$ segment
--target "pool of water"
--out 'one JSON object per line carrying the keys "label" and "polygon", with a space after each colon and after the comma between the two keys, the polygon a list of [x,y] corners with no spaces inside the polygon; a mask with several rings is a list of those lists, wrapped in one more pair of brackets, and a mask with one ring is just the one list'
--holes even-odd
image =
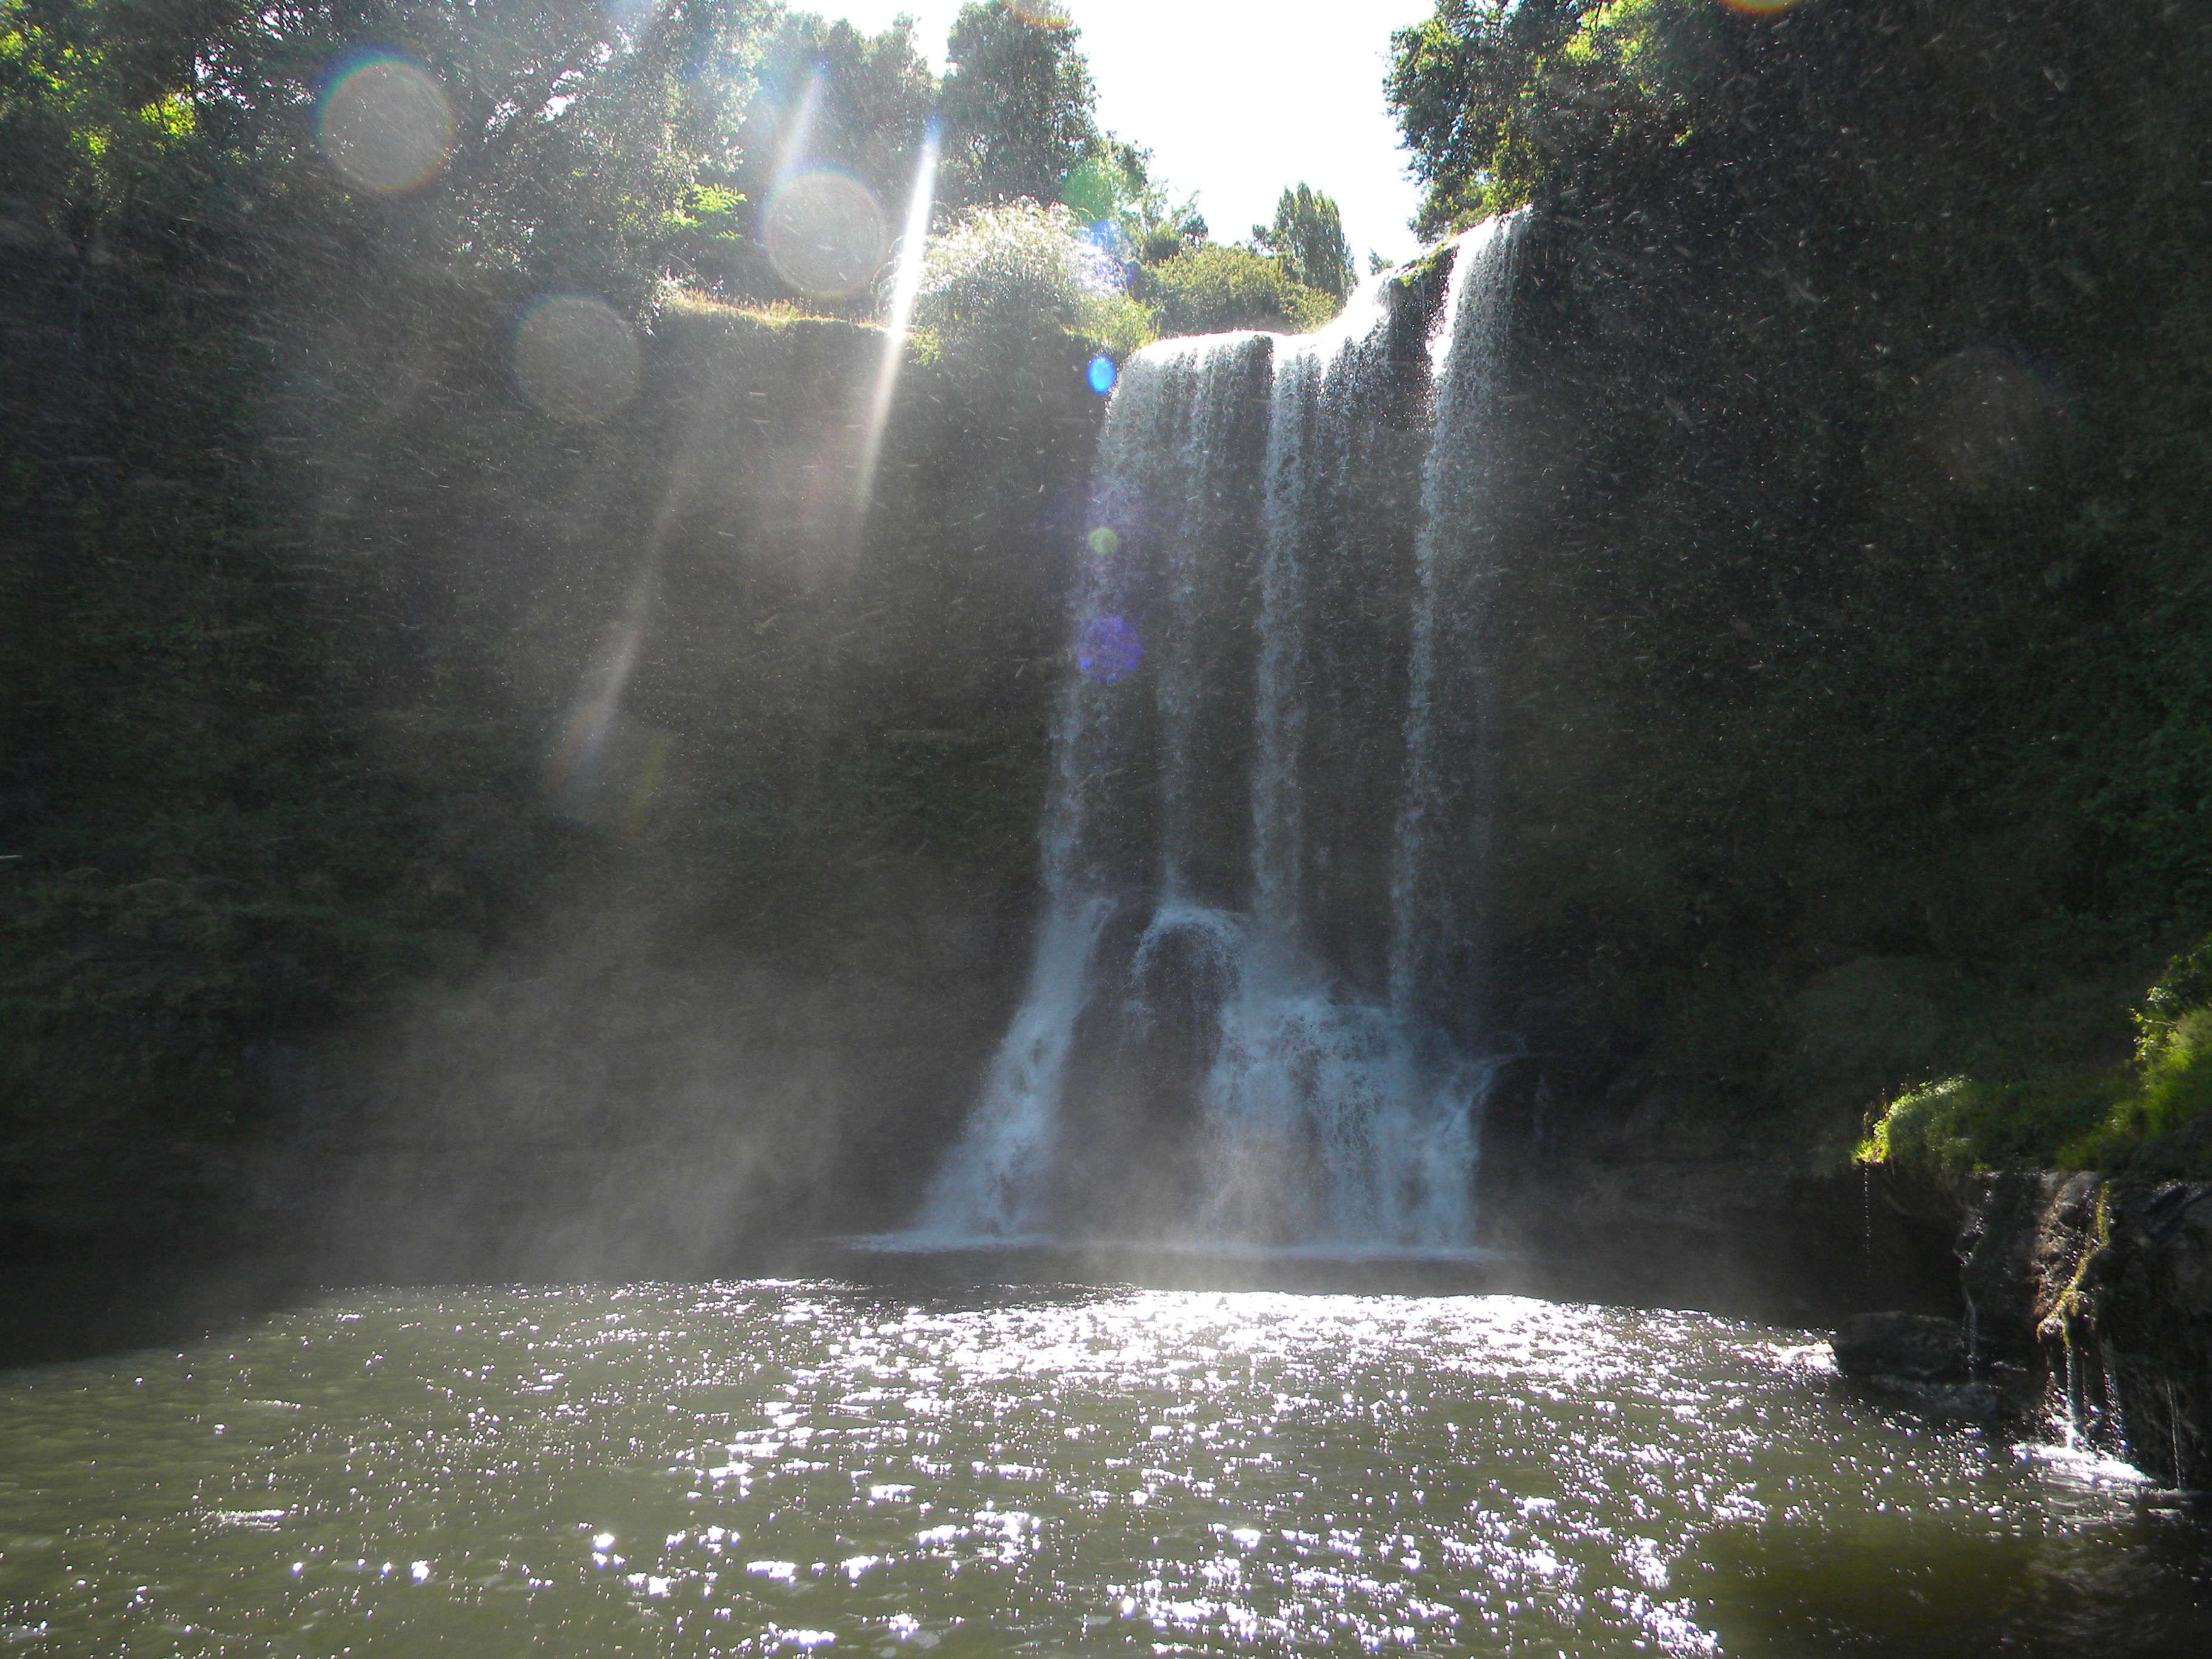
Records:
{"label": "pool of water", "polygon": [[0,1653],[31,1655],[502,1655],[1334,1653],[2196,1656],[2212,1651],[2212,1546],[2201,1516],[2120,1468],[1890,1415],[1844,1390],[1815,1335],[1702,1316],[1554,1304],[1519,1297],[856,1285],[796,1280],[680,1285],[358,1292],[321,1301],[185,1350],[0,1372]]}

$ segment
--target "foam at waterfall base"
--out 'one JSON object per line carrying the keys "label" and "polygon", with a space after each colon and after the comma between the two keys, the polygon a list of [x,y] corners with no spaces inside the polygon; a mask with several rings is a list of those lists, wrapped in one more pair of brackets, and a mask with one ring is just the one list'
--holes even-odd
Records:
{"label": "foam at waterfall base", "polygon": [[1006,1248],[1073,1237],[1105,1244],[1129,1219],[1066,1227],[1068,1200],[1038,1174],[1061,1166],[1062,1097],[1128,1075],[1187,1130],[1200,1171],[1202,1199],[1181,1225],[1154,1220],[1147,1248],[1347,1261],[1463,1257],[1474,1246],[1473,1188],[1481,1110],[1503,1058],[1464,1059],[1441,1036],[1346,987],[1292,943],[1236,911],[1170,897],[1112,944],[1114,902],[1090,899],[1049,918],[1030,994],[991,1066],[984,1101],[914,1226],[882,1247],[925,1250]]}
{"label": "foam at waterfall base", "polygon": [[826,1242],[837,1247],[866,1253],[950,1258],[965,1255],[1010,1256],[1077,1253],[1085,1256],[1152,1257],[1197,1262],[1346,1264],[1485,1264],[1521,1260],[1520,1255],[1478,1245],[1431,1246],[1364,1243],[1261,1244],[1229,1241],[1179,1245],[1139,1239],[1069,1238],[1042,1234],[1013,1237],[936,1235],[908,1230],[893,1232],[840,1236]]}

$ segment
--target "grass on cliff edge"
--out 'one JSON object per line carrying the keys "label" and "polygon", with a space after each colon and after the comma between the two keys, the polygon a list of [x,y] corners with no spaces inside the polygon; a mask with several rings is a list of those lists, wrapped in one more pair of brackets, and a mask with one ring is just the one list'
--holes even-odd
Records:
{"label": "grass on cliff edge", "polygon": [[1888,1101],[1854,1152],[1857,1163],[1887,1164],[1909,1174],[1942,1180],[1985,1170],[2029,1167],[2124,1170],[2153,1176],[2212,1177],[2212,939],[2172,962],[2134,1014],[2137,1038],[2131,1060],[2098,1071],[2033,1064],[2003,1074],[1994,1066],[1925,1081]]}

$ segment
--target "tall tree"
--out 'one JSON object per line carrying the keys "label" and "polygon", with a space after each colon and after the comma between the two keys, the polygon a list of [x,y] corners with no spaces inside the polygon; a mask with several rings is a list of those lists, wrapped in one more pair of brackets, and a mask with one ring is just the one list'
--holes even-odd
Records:
{"label": "tall tree", "polygon": [[[743,125],[726,125],[705,149],[678,241],[677,267],[699,284],[751,298],[782,298],[791,291],[764,255],[763,225],[780,182],[807,170],[832,167],[852,173],[869,186],[887,225],[896,223],[912,185],[919,151],[938,93],[937,81],[915,48],[910,20],[902,19],[874,37],[811,13],[793,12],[779,20],[750,73],[751,94],[743,106]],[[866,289],[830,302],[816,295],[809,301],[848,312],[869,312],[876,302]]]}
{"label": "tall tree", "polygon": [[773,169],[832,165],[848,168],[866,181],[887,202],[903,198],[939,87],[915,47],[911,19],[902,18],[875,37],[863,34],[848,22],[801,12],[786,15],[766,46],[757,75],[757,88],[738,139],[749,177]]}
{"label": "tall tree", "polygon": [[1437,0],[1432,16],[1392,35],[1394,60],[1384,87],[1413,158],[1412,170],[1428,187],[1415,228],[1427,236],[1486,211],[1525,200],[1539,167],[1541,139],[1530,131],[1546,113],[1573,100],[1561,82],[1562,52],[1585,14],[1599,8],[1605,0]]}
{"label": "tall tree", "polygon": [[1251,238],[1256,246],[1282,260],[1296,281],[1341,300],[1357,280],[1355,268],[1342,228],[1340,210],[1333,198],[1303,182],[1281,192],[1272,226],[1254,226]]}
{"label": "tall tree", "polygon": [[1104,154],[1105,142],[1095,118],[1096,93],[1074,24],[1064,20],[1034,21],[995,0],[971,0],[958,15],[949,37],[943,95],[945,146],[939,198],[954,205],[1027,198],[1047,204],[1059,200],[1066,179],[1086,158]]}

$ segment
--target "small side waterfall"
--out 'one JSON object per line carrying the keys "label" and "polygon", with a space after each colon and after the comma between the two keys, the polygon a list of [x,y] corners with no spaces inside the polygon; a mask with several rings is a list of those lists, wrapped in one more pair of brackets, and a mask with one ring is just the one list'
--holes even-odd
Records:
{"label": "small side waterfall", "polygon": [[1046,904],[1029,984],[966,1130],[922,1204],[915,1242],[1007,1241],[1055,1231],[1142,1231],[1169,1243],[1361,1251],[1458,1249],[1471,1244],[1480,1109],[1499,1061],[1483,1056],[1480,874],[1486,838],[1480,633],[1491,565],[1484,526],[1491,439],[1521,220],[1511,216],[1462,237],[1432,337],[1409,342],[1383,283],[1370,283],[1328,330],[1294,340],[1251,332],[1161,343],[1127,362],[1102,436],[1073,619],[1077,669],[1060,695],[1043,840]]}

